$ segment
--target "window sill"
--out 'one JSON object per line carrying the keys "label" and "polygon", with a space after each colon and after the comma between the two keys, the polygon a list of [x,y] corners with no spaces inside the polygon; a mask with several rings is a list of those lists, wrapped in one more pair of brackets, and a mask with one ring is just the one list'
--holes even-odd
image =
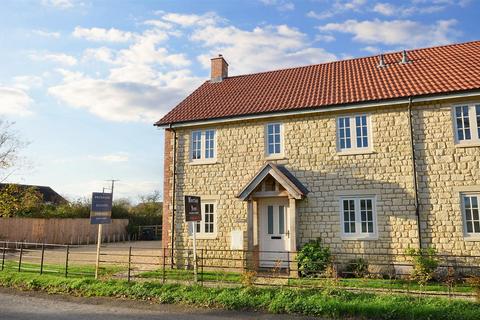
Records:
{"label": "window sill", "polygon": [[211,159],[207,160],[197,160],[188,162],[188,165],[193,165],[191,166],[200,165],[209,165],[218,163],[217,159]]}
{"label": "window sill", "polygon": [[464,235],[464,241],[469,242],[480,242],[480,235]]}
{"label": "window sill", "polygon": [[[211,235],[201,234],[196,234],[196,240],[217,240],[218,238],[216,234]],[[189,239],[193,240],[193,236],[191,235],[190,235]]]}
{"label": "window sill", "polygon": [[354,150],[349,150],[341,151],[337,151],[337,155],[341,156],[356,155],[362,155],[371,154],[375,153],[375,151],[370,149],[366,150],[356,149]]}
{"label": "window sill", "polygon": [[285,160],[287,159],[285,155],[283,154],[275,154],[273,155],[265,155],[265,160]]}
{"label": "window sill", "polygon": [[455,147],[460,148],[480,147],[480,141],[474,141],[470,142],[457,142],[455,143]]}
{"label": "window sill", "polygon": [[346,241],[365,241],[378,240],[378,235],[367,236],[355,235],[351,236],[343,235],[341,236],[341,240]]}

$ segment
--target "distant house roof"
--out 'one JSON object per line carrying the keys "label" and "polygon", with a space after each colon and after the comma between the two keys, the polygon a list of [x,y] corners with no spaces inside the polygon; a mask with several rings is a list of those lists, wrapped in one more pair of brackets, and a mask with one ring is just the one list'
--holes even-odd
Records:
{"label": "distant house roof", "polygon": [[60,204],[64,204],[69,202],[50,187],[46,186],[28,185],[21,184],[5,183],[0,183],[0,191],[4,188],[9,185],[15,185],[23,189],[30,188],[34,188],[42,195],[44,203]]}
{"label": "distant house roof", "polygon": [[207,81],[203,84],[155,124],[161,126],[171,124],[272,113],[283,111],[292,111],[308,109],[319,109],[350,104],[382,101],[419,96],[427,96],[480,89],[480,40],[466,43],[450,45],[408,51],[409,63],[401,64],[402,52],[384,54],[385,67],[379,67],[379,56],[374,56],[267,72],[228,77],[219,82]]}

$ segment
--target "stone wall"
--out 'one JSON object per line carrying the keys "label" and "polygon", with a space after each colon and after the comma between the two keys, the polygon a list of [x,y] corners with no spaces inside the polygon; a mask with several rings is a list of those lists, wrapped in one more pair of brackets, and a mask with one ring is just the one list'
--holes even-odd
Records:
{"label": "stone wall", "polygon": [[443,253],[451,253],[459,255],[480,255],[480,241],[473,241],[465,240],[463,230],[463,219],[461,211],[461,201],[460,196],[461,192],[480,192],[480,146],[474,147],[462,147],[455,144],[452,117],[452,104],[445,104],[426,105],[415,109],[414,126],[416,133],[416,145],[420,192],[419,196],[421,219],[421,227],[423,238],[423,243],[432,245]]}
{"label": "stone wall", "polygon": [[[336,150],[336,113],[296,116],[273,120],[283,122],[285,141],[285,158],[274,161],[286,166],[310,191],[305,199],[297,202],[297,228],[299,245],[320,236],[335,252],[389,254],[403,254],[408,247],[418,247],[418,231],[415,212],[408,110],[406,105],[350,112],[354,114],[364,112],[371,115],[371,131],[373,138],[373,151],[365,154],[341,155]],[[188,193],[217,201],[218,234],[215,239],[198,239],[199,247],[214,250],[230,250],[230,231],[239,229],[244,231],[244,248],[247,248],[246,226],[247,204],[234,197],[265,163],[264,138],[266,119],[215,125],[217,140],[217,162],[213,164],[193,164],[189,162],[190,128],[177,129],[178,143],[175,241],[177,248],[188,248],[192,245],[184,219],[183,196]],[[480,148],[458,148],[453,145],[454,138],[451,125],[450,104],[414,107],[414,123],[419,175],[421,213],[424,245],[433,244],[443,253],[462,254],[480,254],[479,242],[464,242],[459,195],[455,188],[478,185]],[[341,238],[340,225],[339,196],[363,194],[376,195],[378,240],[345,240]]]}

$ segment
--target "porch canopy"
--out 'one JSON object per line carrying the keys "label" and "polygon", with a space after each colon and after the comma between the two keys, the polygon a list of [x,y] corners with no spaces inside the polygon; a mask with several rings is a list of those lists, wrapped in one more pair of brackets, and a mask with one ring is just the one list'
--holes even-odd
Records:
{"label": "porch canopy", "polygon": [[297,200],[300,200],[304,198],[308,192],[308,191],[295,177],[290,171],[284,167],[271,162],[267,162],[253,177],[246,185],[237,195],[236,197],[246,202],[249,198],[260,185],[269,175],[275,179],[287,192],[289,198],[293,198]]}
{"label": "porch canopy", "polygon": [[[276,198],[274,197],[288,198],[288,206],[289,210],[288,221],[288,244],[289,251],[294,252],[296,251],[297,236],[296,231],[296,202],[302,199],[307,195],[308,191],[295,177],[293,174],[284,167],[268,161],[253,177],[237,195],[237,198],[248,202],[247,209],[247,222],[248,250],[253,250],[258,243],[258,225],[257,200],[260,198]],[[270,188],[265,187],[269,184]]]}

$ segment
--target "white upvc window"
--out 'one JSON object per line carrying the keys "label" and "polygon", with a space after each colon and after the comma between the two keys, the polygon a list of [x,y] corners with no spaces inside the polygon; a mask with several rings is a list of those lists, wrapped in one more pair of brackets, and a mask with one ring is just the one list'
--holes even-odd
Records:
{"label": "white upvc window", "polygon": [[476,238],[480,239],[480,218],[479,207],[480,193],[476,193],[472,194],[461,194],[462,205],[462,209],[464,224],[464,231],[465,237],[470,238]]}
{"label": "white upvc window", "polygon": [[217,233],[217,213],[216,206],[217,208],[216,202],[212,201],[202,201],[202,211],[201,209],[202,220],[198,222],[195,222],[196,237],[200,238],[215,238]]}
{"label": "white upvc window", "polygon": [[357,115],[341,116],[337,117],[337,150],[340,152],[354,152],[371,150],[371,141],[370,118],[368,114],[361,114]]}
{"label": "white upvc window", "polygon": [[377,239],[376,205],[375,196],[349,196],[347,197],[341,197],[340,202],[340,211],[342,238],[347,239]]}
{"label": "white upvc window", "polygon": [[283,125],[280,123],[270,123],[266,125],[266,148],[265,152],[267,157],[274,157],[283,155]]}
{"label": "white upvc window", "polygon": [[458,105],[453,107],[453,115],[455,135],[455,142],[460,145],[463,144],[480,143],[480,104],[467,104],[463,105]]}
{"label": "white upvc window", "polygon": [[192,131],[191,136],[191,147],[190,158],[192,162],[214,162],[216,159],[216,131],[213,129],[209,129],[207,130],[200,130]]}

